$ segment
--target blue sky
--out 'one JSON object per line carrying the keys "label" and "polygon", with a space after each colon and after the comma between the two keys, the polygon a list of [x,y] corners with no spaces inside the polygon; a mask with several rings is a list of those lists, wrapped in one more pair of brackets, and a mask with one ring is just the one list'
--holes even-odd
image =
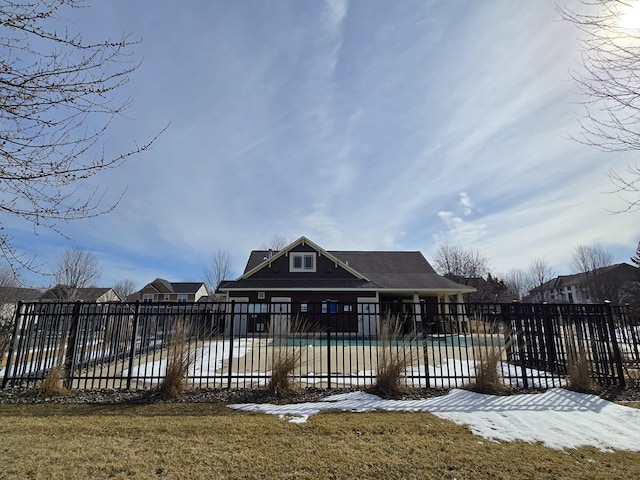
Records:
{"label": "blue sky", "polygon": [[[92,180],[82,188],[108,187],[106,202],[126,192],[113,214],[60,226],[71,239],[11,221],[16,247],[37,256],[45,271],[54,269],[56,255],[66,248],[83,248],[96,254],[103,268],[102,284],[107,286],[128,277],[141,286],[159,276],[173,281],[199,280],[211,255],[220,249],[231,253],[234,277],[241,272],[251,249],[262,247],[275,234],[294,240],[303,234],[327,250],[421,250],[429,260],[439,241],[478,249],[487,255],[493,273],[501,274],[515,267],[525,268],[533,257],[546,257],[557,274],[570,272],[568,262],[576,244],[600,242],[613,252],[617,261],[628,261],[640,238],[639,213],[611,214],[625,206],[611,191],[608,170],[625,171],[636,155],[603,153],[568,139],[579,131],[580,97],[569,73],[580,67],[576,29],[559,19],[553,2],[498,0],[466,1],[384,0],[164,1],[110,0],[64,14],[88,39],[129,33],[143,41],[134,51],[145,60],[119,94],[134,100],[125,117],[116,119],[103,139],[106,153],[118,154],[146,141],[170,122],[170,126],[149,151]],[[52,282],[48,277],[25,275],[27,281],[41,286]]]}

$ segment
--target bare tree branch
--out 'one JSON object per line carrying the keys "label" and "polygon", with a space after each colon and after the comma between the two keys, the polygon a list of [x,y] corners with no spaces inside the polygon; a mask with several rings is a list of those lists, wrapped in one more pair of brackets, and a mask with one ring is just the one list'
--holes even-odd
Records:
{"label": "bare tree branch", "polygon": [[210,295],[214,295],[219,283],[227,278],[231,270],[231,257],[228,251],[216,251],[212,256],[209,265],[203,271],[206,285]]}
{"label": "bare tree branch", "polygon": [[[640,151],[640,29],[624,26],[623,16],[633,5],[627,0],[582,0],[584,11],[578,12],[563,8],[558,8],[562,17],[576,26],[582,33],[580,39],[581,47],[582,71],[572,73],[574,80],[587,99],[583,103],[584,115],[580,122],[582,134],[572,137],[579,142],[607,152]],[[640,166],[629,166],[628,176],[611,171],[609,175],[615,187],[614,191],[627,206],[619,211],[635,211],[640,209]]]}
{"label": "bare tree branch", "polygon": [[[120,200],[103,206],[105,191],[98,187],[86,194],[83,188],[83,182],[102,171],[120,166],[131,156],[149,149],[157,136],[127,152],[111,157],[106,156],[99,141],[109,128],[114,118],[122,114],[131,103],[130,99],[115,101],[114,97],[129,81],[129,76],[140,66],[142,59],[133,57],[131,50],[138,42],[127,35],[94,43],[85,41],[80,34],[70,32],[63,16],[64,11],[85,6],[83,0],[4,1],[0,7],[0,147],[0,214],[17,217],[31,223],[34,229],[45,228],[61,233],[56,223],[98,216],[110,212]],[[0,231],[0,253],[9,263],[14,271],[22,267],[33,268],[32,259],[13,249],[11,235]]]}

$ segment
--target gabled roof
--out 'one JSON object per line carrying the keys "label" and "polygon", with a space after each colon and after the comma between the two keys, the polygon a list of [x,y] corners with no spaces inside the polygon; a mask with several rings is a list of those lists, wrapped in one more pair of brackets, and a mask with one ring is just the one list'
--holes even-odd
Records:
{"label": "gabled roof", "polygon": [[[615,279],[619,281],[633,281],[637,280],[637,275],[638,269],[628,264],[623,262],[594,270],[589,273],[595,273],[600,276],[606,276],[610,279]],[[559,290],[567,286],[579,286],[583,283],[588,280],[587,276],[583,273],[576,273],[578,274],[561,275],[546,282],[541,286],[543,290],[555,289]],[[541,287],[536,287],[531,291],[538,291]]]}
{"label": "gabled roof", "polygon": [[159,293],[167,293],[188,294],[192,293],[195,294],[204,285],[204,282],[170,282],[161,278],[156,278],[155,280],[145,286],[143,289],[150,286],[155,289]]}
{"label": "gabled roof", "polygon": [[[432,290],[458,292],[474,292],[475,288],[460,284],[438,275],[420,252],[366,251],[326,251],[305,237],[301,237],[283,250],[275,252],[260,250],[251,252],[244,274],[235,281],[223,281],[220,285],[220,290],[237,289],[325,289],[346,290],[357,289],[380,290]],[[264,268],[268,268],[274,261],[287,254],[299,245],[307,245],[352,274],[356,278],[314,278],[306,277],[294,278],[285,274],[280,278],[251,278],[254,274]]]}
{"label": "gabled roof", "polygon": [[[57,300],[69,298],[70,293],[73,293],[73,300],[77,300],[87,302],[95,302],[113,289],[110,288],[96,287],[76,288],[64,285],[57,285],[43,293],[39,298],[41,300]],[[119,297],[114,290],[114,294],[118,299]]]}
{"label": "gabled roof", "polygon": [[[238,280],[248,278],[261,269],[269,266],[272,262],[281,257],[287,255],[292,250],[300,245],[308,246],[315,250],[319,254],[324,256],[339,265],[344,269],[348,271],[355,276],[367,280],[364,276],[356,271],[347,264],[344,263],[329,252],[326,251],[305,237],[303,236],[283,249],[279,251],[274,252],[270,250],[266,251],[262,250],[258,251],[253,251],[251,254],[243,275]],[[258,260],[262,254],[262,261]]]}
{"label": "gabled roof", "polygon": [[42,295],[42,291],[38,289],[33,288],[11,287],[0,287],[0,303],[16,303],[19,301],[32,301],[38,299]]}

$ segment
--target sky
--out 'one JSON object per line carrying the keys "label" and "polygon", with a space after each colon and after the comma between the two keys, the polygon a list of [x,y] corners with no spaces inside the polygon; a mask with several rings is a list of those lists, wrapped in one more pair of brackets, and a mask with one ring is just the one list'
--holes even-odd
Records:
{"label": "sky", "polygon": [[[560,19],[553,2],[494,0],[436,2],[421,0],[280,0],[268,1],[194,0],[186,2],[110,0],[62,13],[70,27],[92,40],[129,33],[141,42],[132,49],[133,57],[144,60],[115,98],[133,100],[125,115],[115,119],[102,139],[106,156],[122,154],[146,142],[168,125],[150,150],[82,184],[80,192],[103,188],[106,204],[122,197],[112,214],[59,225],[65,236],[13,219],[3,219],[18,250],[35,256],[42,272],[55,270],[56,257],[68,247],[93,252],[102,267],[101,287],[129,278],[140,288],[157,277],[172,281],[203,280],[203,271],[216,251],[230,252],[233,278],[241,275],[251,250],[263,248],[275,234],[292,241],[304,235],[326,250],[420,250],[430,261],[439,242],[476,249],[487,255],[492,274],[500,276],[512,268],[526,268],[533,257],[544,257],[558,274],[569,274],[571,253],[578,244],[600,243],[614,254],[616,262],[629,261],[640,239],[640,213],[613,214],[626,206],[614,193],[608,171],[623,172],[637,161],[634,153],[604,153],[570,139],[580,131],[581,97],[570,74],[581,66],[577,29]],[[52,284],[53,278],[25,272],[24,281],[41,286]]]}
{"label": "sky", "polygon": [[475,434],[492,441],[520,441],[532,443],[540,442],[548,448],[569,449],[591,446],[604,451],[624,450],[640,452],[640,410],[612,403],[596,396],[559,389],[551,389],[541,394],[526,394],[507,396],[485,395],[453,388],[447,395],[420,400],[384,400],[374,395],[360,391],[329,396],[321,401],[283,405],[261,404],[231,404],[228,408],[276,415],[292,423],[305,423],[309,416],[328,411],[366,412],[374,410],[389,411],[429,412],[437,416],[468,427]]}

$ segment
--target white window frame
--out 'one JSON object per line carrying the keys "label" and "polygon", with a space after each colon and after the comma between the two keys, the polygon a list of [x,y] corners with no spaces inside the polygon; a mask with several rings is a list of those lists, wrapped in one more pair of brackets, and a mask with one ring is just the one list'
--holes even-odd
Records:
{"label": "white window frame", "polygon": [[[293,252],[289,254],[290,260],[290,272],[316,272],[316,252]],[[295,266],[296,259],[300,259],[300,267]],[[311,259],[311,266],[307,266],[306,260]]]}
{"label": "white window frame", "polygon": [[177,302],[184,303],[186,303],[188,300],[188,294],[177,294]]}
{"label": "white window frame", "polygon": [[154,294],[144,293],[143,292],[142,299],[143,303],[148,303],[153,302],[154,298]]}

